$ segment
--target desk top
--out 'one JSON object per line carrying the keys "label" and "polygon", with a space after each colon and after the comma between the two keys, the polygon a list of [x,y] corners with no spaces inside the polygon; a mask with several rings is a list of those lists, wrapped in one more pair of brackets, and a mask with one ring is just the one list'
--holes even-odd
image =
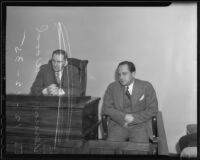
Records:
{"label": "desk top", "polygon": [[34,101],[45,101],[50,100],[55,101],[59,99],[61,99],[63,101],[69,101],[69,100],[77,102],[82,101],[88,100],[91,99],[91,96],[65,96],[66,95],[60,96],[47,95],[43,96],[44,95],[39,96],[26,94],[7,94],[6,97],[6,101],[31,101],[29,100]]}
{"label": "desk top", "polygon": [[58,105],[59,104],[75,105],[82,108],[83,104],[91,103],[92,102],[98,99],[99,101],[100,99],[101,98],[96,98],[89,96],[72,97],[64,96],[42,96],[28,95],[22,94],[18,95],[12,94],[7,94],[6,97],[6,105],[10,107],[21,106],[31,106],[50,107],[54,107]]}

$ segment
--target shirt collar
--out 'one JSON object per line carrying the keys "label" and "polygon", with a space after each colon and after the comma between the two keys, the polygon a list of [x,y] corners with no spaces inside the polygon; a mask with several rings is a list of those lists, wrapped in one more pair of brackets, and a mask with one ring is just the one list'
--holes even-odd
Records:
{"label": "shirt collar", "polygon": [[134,85],[134,81],[129,85],[128,86],[128,90],[130,94],[131,95],[132,95],[133,85]]}
{"label": "shirt collar", "polygon": [[63,72],[63,68],[61,71],[57,71],[54,73],[57,73],[62,74]]}
{"label": "shirt collar", "polygon": [[59,71],[54,73],[57,74],[58,74],[60,79],[61,79],[63,71],[63,70]]}

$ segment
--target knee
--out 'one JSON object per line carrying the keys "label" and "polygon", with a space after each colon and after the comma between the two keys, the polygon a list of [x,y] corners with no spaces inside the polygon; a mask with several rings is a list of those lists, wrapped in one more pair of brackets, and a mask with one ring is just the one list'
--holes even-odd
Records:
{"label": "knee", "polygon": [[108,133],[108,137],[107,140],[112,141],[118,141],[123,142],[121,141],[126,141],[126,140],[128,137],[128,131],[125,129],[119,126],[116,126],[114,127],[110,129],[109,129]]}
{"label": "knee", "polygon": [[119,142],[123,142],[127,140],[127,138],[125,137],[119,136],[115,136],[111,135],[111,136],[108,135],[107,141]]}
{"label": "knee", "polygon": [[149,138],[145,136],[143,137],[130,137],[129,140],[130,142],[143,143],[149,143]]}

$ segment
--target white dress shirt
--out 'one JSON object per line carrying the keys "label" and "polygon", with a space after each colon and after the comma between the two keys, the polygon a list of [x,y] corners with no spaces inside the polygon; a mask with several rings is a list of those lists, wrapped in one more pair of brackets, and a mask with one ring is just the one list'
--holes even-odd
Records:
{"label": "white dress shirt", "polygon": [[63,71],[58,71],[60,72],[55,72],[56,79],[58,77],[59,78],[59,82],[61,82],[62,75]]}
{"label": "white dress shirt", "polygon": [[128,90],[130,94],[131,96],[132,94],[134,84],[134,80],[129,86],[128,84]]}

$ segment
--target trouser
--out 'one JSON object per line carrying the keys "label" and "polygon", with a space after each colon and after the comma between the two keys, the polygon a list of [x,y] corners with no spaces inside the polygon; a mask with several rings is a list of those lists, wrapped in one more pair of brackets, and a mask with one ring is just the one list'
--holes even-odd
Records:
{"label": "trouser", "polygon": [[126,140],[133,142],[144,143],[148,143],[149,141],[149,137],[147,133],[145,125],[140,125],[132,127],[130,127],[126,128],[121,126],[117,124],[115,124],[115,125],[108,129],[108,136],[107,140],[112,141],[128,141]]}

